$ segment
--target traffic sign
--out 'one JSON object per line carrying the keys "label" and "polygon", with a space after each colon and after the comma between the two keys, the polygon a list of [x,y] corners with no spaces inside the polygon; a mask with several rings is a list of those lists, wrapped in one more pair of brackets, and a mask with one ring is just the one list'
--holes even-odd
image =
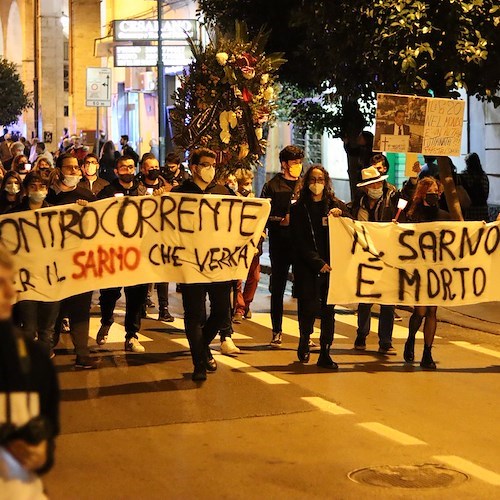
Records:
{"label": "traffic sign", "polygon": [[93,107],[111,107],[111,68],[103,68],[105,67],[94,68],[88,67],[86,74],[86,106]]}

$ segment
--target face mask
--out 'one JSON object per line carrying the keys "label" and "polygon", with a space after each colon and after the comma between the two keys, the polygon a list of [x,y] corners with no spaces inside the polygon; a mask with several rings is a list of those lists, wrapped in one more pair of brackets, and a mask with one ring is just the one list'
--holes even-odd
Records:
{"label": "face mask", "polygon": [[309,184],[309,188],[311,192],[315,195],[318,195],[322,193],[324,189],[324,184],[315,183],[313,184]]}
{"label": "face mask", "polygon": [[81,175],[65,175],[63,181],[64,184],[68,187],[76,187],[78,183],[79,183],[81,179]]}
{"label": "face mask", "polygon": [[34,192],[30,192],[28,195],[31,201],[32,201],[35,203],[39,203],[43,201],[46,198],[47,194],[45,191],[36,191]]}
{"label": "face mask", "polygon": [[20,186],[17,184],[9,184],[5,186],[5,191],[10,194],[13,195],[18,194],[20,191]]}
{"label": "face mask", "polygon": [[368,188],[367,191],[368,196],[373,199],[376,200],[382,197],[383,193],[383,188],[381,187],[379,188]]}
{"label": "face mask", "polygon": [[135,175],[130,173],[128,174],[119,174],[119,180],[123,182],[124,183],[131,183],[134,179]]}
{"label": "face mask", "polygon": [[147,174],[147,178],[150,180],[157,180],[160,175],[160,171],[157,169],[151,169],[153,170],[149,170]]}
{"label": "face mask", "polygon": [[302,164],[296,164],[289,166],[289,172],[290,176],[298,178],[300,175],[302,171]]}
{"label": "face mask", "polygon": [[87,175],[92,176],[96,174],[97,172],[97,165],[93,164],[90,164],[85,167],[85,168]]}
{"label": "face mask", "polygon": [[434,207],[438,205],[439,199],[439,195],[436,193],[427,193],[425,196],[425,201],[429,206]]}
{"label": "face mask", "polygon": [[209,184],[213,181],[215,174],[215,168],[213,167],[207,167],[209,168],[204,168],[198,171],[201,178],[205,183]]}

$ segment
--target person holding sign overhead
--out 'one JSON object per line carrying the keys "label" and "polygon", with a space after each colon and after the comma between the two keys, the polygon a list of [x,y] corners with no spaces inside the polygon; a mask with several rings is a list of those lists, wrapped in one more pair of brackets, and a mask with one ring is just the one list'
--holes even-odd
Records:
{"label": "person holding sign overhead", "polygon": [[339,369],[337,365],[330,357],[330,348],[333,341],[335,322],[334,304],[327,304],[327,299],[329,283],[330,259],[328,225],[328,215],[351,217],[346,205],[334,196],[328,172],[320,165],[312,165],[305,174],[297,203],[290,210],[290,225],[292,237],[295,243],[293,264],[295,291],[298,301],[298,314],[300,337],[297,355],[300,362],[307,363],[310,357],[309,343],[316,317],[321,318],[320,351],[317,366],[333,370]]}

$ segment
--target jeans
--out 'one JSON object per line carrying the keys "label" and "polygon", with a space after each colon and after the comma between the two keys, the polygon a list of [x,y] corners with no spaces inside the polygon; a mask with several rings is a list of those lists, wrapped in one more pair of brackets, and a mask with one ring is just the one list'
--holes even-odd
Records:
{"label": "jeans", "polygon": [[[395,305],[380,305],[380,312],[378,333],[379,339],[379,347],[385,348],[392,346],[392,336],[394,323]],[[371,311],[373,304],[368,304],[360,303],[358,306],[358,323],[357,336],[364,339],[369,335],[371,320]]]}

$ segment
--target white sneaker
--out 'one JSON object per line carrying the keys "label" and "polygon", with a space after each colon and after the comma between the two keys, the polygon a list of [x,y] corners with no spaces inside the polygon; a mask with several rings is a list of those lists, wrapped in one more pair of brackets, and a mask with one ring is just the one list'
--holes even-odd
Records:
{"label": "white sneaker", "polygon": [[131,351],[137,353],[143,353],[145,352],[145,348],[141,345],[138,339],[134,337],[131,338],[125,341],[125,351]]}
{"label": "white sneaker", "polygon": [[236,354],[241,352],[239,348],[235,345],[231,337],[225,337],[225,339],[221,344],[221,353],[225,355]]}

